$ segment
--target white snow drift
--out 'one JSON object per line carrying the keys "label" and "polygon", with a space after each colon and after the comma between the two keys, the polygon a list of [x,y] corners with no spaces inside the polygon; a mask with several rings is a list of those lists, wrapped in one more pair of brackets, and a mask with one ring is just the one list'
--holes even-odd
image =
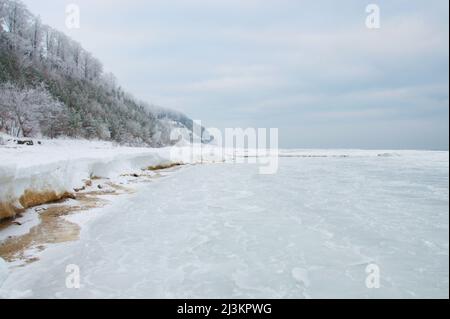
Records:
{"label": "white snow drift", "polygon": [[[83,185],[83,181],[95,176],[105,178],[111,178],[125,173],[129,173],[149,167],[174,163],[191,163],[201,160],[201,154],[191,156],[191,152],[181,152],[182,148],[175,152],[173,148],[164,148],[160,149],[146,148],[119,147],[107,142],[96,142],[65,140],[57,140],[53,141],[42,141],[40,145],[36,141],[34,146],[19,146],[10,142],[0,147],[0,204],[8,204],[20,208],[19,198],[27,191],[38,192],[53,192],[57,194],[63,194]],[[8,139],[3,135],[3,140]]]}

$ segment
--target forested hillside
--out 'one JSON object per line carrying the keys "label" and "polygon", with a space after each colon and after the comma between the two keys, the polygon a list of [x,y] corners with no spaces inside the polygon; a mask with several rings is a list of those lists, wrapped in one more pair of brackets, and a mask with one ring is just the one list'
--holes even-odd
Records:
{"label": "forested hillside", "polygon": [[128,145],[162,146],[170,143],[169,133],[173,127],[192,130],[192,121],[182,114],[153,106],[137,100],[121,88],[117,83],[113,75],[103,72],[102,64],[79,44],[60,32],[42,23],[39,18],[30,13],[20,1],[0,0],[0,131],[19,137],[43,136],[53,138],[64,136],[76,138],[109,140]]}

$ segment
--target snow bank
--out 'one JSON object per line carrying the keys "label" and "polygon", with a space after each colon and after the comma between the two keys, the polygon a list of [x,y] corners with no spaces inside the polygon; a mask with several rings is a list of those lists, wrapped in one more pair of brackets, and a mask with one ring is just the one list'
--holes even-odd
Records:
{"label": "snow bank", "polygon": [[141,148],[119,147],[107,142],[95,142],[68,140],[58,140],[56,141],[42,141],[41,145],[37,144],[33,146],[21,146],[9,144],[0,146],[0,219],[14,216],[21,209],[56,200],[72,192],[74,188],[82,186],[85,181],[95,176],[105,178],[113,178],[121,174],[156,166],[167,165],[174,163],[185,164],[194,162],[201,159],[201,154],[193,158],[189,152],[183,152],[181,148],[174,152],[172,148],[155,149],[147,148]]}

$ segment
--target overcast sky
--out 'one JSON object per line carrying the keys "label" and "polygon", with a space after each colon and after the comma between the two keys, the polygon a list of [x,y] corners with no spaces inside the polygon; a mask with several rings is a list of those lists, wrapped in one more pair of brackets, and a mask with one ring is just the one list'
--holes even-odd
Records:
{"label": "overcast sky", "polygon": [[[114,73],[123,87],[141,100],[182,111],[192,118],[200,120],[208,127],[278,127],[281,147],[340,148],[448,149],[449,115],[449,42],[449,2],[445,0],[426,1],[398,0],[375,1],[295,0],[164,0],[158,1],[120,0],[24,0],[31,11],[41,16],[43,22],[63,31],[79,42],[103,62],[106,70]],[[81,29],[69,30],[65,27],[65,6],[70,3],[79,4],[81,11]],[[367,15],[365,9],[368,3],[377,3],[381,10],[381,29],[368,29],[365,23]]]}

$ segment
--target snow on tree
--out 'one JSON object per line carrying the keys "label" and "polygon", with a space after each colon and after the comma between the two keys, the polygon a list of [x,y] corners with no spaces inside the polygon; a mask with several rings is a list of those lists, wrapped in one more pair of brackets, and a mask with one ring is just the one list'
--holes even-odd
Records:
{"label": "snow on tree", "polygon": [[16,137],[30,137],[42,134],[42,130],[47,132],[50,126],[54,126],[54,124],[47,121],[62,112],[63,108],[62,104],[54,99],[44,87],[40,86],[33,88],[28,88],[22,89],[10,83],[0,84],[0,129],[5,131],[9,134]]}
{"label": "snow on tree", "polygon": [[21,2],[16,0],[0,0],[0,131],[10,132],[15,136],[34,136],[40,134],[53,138],[60,136],[93,139],[113,140],[127,145],[139,145],[162,146],[170,143],[170,130],[177,125],[192,129],[192,121],[182,114],[161,108],[151,106],[146,103],[138,101],[119,86],[113,74],[103,72],[103,65],[92,54],[83,49],[81,45],[64,34],[42,23],[38,17],[33,16]]}

